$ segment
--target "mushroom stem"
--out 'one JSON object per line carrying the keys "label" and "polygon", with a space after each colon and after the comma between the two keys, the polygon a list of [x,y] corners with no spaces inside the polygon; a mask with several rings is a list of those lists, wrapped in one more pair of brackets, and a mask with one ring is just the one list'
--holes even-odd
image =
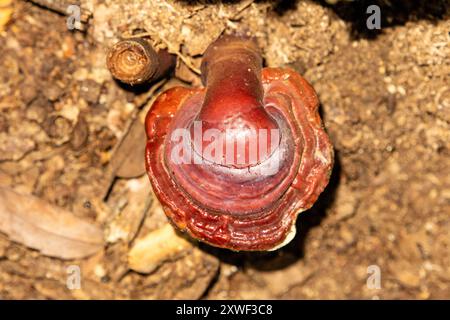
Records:
{"label": "mushroom stem", "polygon": [[[266,130],[278,129],[278,123],[268,114],[263,105],[263,88],[261,79],[262,61],[261,53],[254,39],[246,37],[226,35],[221,37],[209,46],[204,56],[202,67],[203,82],[206,86],[206,95],[200,112],[196,120],[202,121],[202,130],[217,129],[226,134],[225,130],[230,130],[227,137],[237,139],[237,141],[251,137],[258,139],[261,129]],[[240,166],[249,166],[257,164],[252,162],[247,158],[244,162],[240,161]],[[237,137],[229,137],[232,130],[237,133]],[[246,144],[246,152],[248,155],[248,144]],[[268,142],[270,146],[270,136],[268,135]],[[233,166],[238,165],[234,162]],[[257,159],[258,162],[263,159]]]}
{"label": "mushroom stem", "polygon": [[262,58],[258,47],[253,39],[234,36],[223,36],[216,41],[209,47],[204,56],[201,69],[202,69],[203,82],[207,89],[203,110],[217,108],[219,107],[218,101],[224,100],[230,104],[227,107],[227,113],[241,111],[239,106],[229,102],[234,101],[241,101],[244,97],[248,103],[247,108],[254,106],[260,106],[262,102],[263,91],[261,81]]}

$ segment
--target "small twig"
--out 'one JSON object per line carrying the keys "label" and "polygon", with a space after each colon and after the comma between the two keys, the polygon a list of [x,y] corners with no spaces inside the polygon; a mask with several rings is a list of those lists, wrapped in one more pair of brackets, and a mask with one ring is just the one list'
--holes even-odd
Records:
{"label": "small twig", "polygon": [[79,6],[81,10],[80,18],[80,22],[87,24],[92,14],[91,12],[81,7],[81,0],[28,0],[28,2],[32,3],[38,6],[49,10],[65,16],[69,15],[67,10],[69,6],[74,5]]}
{"label": "small twig", "polygon": [[244,1],[241,6],[237,9],[237,12],[233,15],[234,16],[227,18],[231,20],[238,19],[240,14],[244,11],[254,3],[254,0],[246,0],[248,1]]}

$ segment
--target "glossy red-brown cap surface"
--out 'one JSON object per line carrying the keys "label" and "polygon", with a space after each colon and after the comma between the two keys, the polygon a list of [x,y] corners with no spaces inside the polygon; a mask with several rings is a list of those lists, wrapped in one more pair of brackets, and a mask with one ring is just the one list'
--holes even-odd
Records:
{"label": "glossy red-brown cap surface", "polygon": [[[197,239],[215,246],[236,250],[273,250],[289,242],[295,234],[295,222],[298,214],[311,207],[327,184],[333,164],[333,150],[318,113],[318,99],[313,89],[301,76],[291,69],[267,68],[262,69],[259,51],[253,40],[232,37],[219,39],[206,52],[202,68],[206,88],[189,88],[176,87],[161,94],[154,103],[146,118],[146,129],[148,138],[146,152],[146,166],[155,193],[162,204],[167,215],[176,227]],[[248,157],[236,164],[200,154],[208,145],[193,134],[196,128],[204,135],[208,129],[216,129],[219,138],[229,128],[237,132],[235,139],[239,139],[241,132],[263,129],[267,131],[275,130],[278,134],[269,142],[275,147],[263,156]],[[173,136],[181,129],[186,131],[184,144],[191,147],[191,160],[200,155],[200,160],[186,163],[173,161],[173,156],[180,144]],[[250,151],[246,143],[245,152]]]}

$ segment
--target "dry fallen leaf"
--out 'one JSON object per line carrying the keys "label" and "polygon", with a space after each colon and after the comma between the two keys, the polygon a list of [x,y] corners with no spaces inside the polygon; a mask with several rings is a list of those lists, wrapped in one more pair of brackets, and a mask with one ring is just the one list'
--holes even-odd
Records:
{"label": "dry fallen leaf", "polygon": [[122,178],[134,178],[142,175],[145,173],[144,158],[146,142],[146,136],[143,124],[137,118],[133,123],[118,147],[114,153],[110,164],[115,175]]}
{"label": "dry fallen leaf", "polygon": [[18,193],[8,188],[0,187],[0,232],[5,233],[11,240],[22,244],[30,248],[38,250],[43,254],[49,256],[64,259],[77,259],[86,257],[95,253],[103,247],[103,234],[101,229],[94,225],[78,218],[66,210],[59,208],[31,195],[26,195]]}

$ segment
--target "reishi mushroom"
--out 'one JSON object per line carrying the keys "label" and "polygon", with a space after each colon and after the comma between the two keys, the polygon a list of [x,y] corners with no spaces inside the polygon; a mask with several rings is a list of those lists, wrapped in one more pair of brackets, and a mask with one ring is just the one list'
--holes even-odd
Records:
{"label": "reishi mushroom", "polygon": [[214,246],[236,250],[256,251],[275,250],[292,240],[296,232],[295,223],[299,213],[311,207],[328,183],[333,164],[333,149],[318,112],[319,101],[313,87],[295,71],[285,68],[262,68],[262,59],[260,51],[254,39],[244,36],[224,35],[209,46],[204,55],[201,68],[203,82],[206,88],[194,88],[174,87],[161,94],[155,101],[146,118],[147,145],[145,158],[147,171],[154,191],[171,222],[179,229],[186,232],[194,238]]}

